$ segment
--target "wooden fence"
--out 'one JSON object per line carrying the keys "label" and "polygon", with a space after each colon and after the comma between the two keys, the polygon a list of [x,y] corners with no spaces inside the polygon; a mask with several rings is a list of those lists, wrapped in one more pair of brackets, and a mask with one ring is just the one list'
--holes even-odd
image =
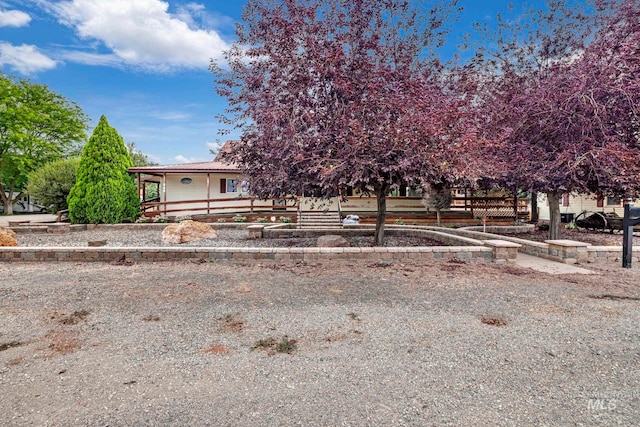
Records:
{"label": "wooden fence", "polygon": [[[301,208],[305,210],[312,209],[306,204],[300,205],[300,200],[296,198],[262,200],[250,197],[237,197],[235,198],[221,198],[162,202],[158,201],[149,201],[141,203],[141,209],[144,217],[166,216],[222,214],[241,213],[296,212]],[[528,218],[529,213],[527,199],[520,199],[516,200],[512,197],[453,197],[450,211],[469,211],[474,218],[515,218],[516,214],[520,218]],[[340,208],[341,214],[369,212],[376,213],[376,197],[350,197],[347,201],[333,205],[332,210]],[[425,212],[426,208],[422,204],[420,198],[388,197],[387,202],[387,209],[389,213]]]}
{"label": "wooden fence", "polygon": [[212,214],[239,213],[278,212],[298,211],[298,203],[296,199],[273,199],[261,200],[249,197],[237,197],[235,198],[223,198],[190,200],[161,202],[155,201],[141,203],[141,209],[143,216],[147,217],[164,216],[178,216],[183,214],[198,215]]}

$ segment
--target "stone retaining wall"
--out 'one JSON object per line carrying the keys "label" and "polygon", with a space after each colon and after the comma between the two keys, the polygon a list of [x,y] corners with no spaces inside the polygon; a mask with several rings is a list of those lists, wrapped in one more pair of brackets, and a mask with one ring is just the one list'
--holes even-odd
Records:
{"label": "stone retaining wall", "polygon": [[303,248],[255,248],[155,247],[22,247],[0,247],[0,262],[50,262],[79,261],[114,262],[123,261],[172,261],[189,259],[196,260],[226,260],[235,261],[266,260],[288,262],[318,260],[367,260],[380,261],[413,259],[414,260],[446,260],[455,259],[463,261],[484,263],[494,261],[494,250],[489,247],[470,247],[391,247]]}
{"label": "stone retaining wall", "polygon": [[[519,252],[566,263],[577,263],[586,264],[590,263],[611,264],[622,264],[622,246],[595,246],[582,242],[561,240],[557,241],[536,242],[514,237],[496,234],[489,232],[503,230],[508,233],[526,232],[526,227],[515,226],[513,227],[487,227],[487,234],[481,231],[483,227],[469,227],[447,230],[449,232],[482,240],[492,239],[496,238],[515,243],[520,244]],[[640,263],[640,247],[634,246],[632,253],[632,263]]]}
{"label": "stone retaining wall", "polygon": [[[483,227],[468,227],[458,229],[431,227],[386,225],[386,234],[393,235],[425,236],[451,246],[444,247],[368,248],[196,248],[192,247],[132,248],[101,247],[97,248],[52,248],[48,247],[28,248],[0,247],[0,261],[116,261],[122,258],[134,260],[219,259],[237,260],[264,259],[278,260],[343,259],[351,260],[362,259],[380,260],[409,258],[428,259],[459,259],[474,262],[504,262],[514,260],[516,251],[568,263],[590,263],[617,264],[622,262],[622,246],[592,246],[579,242],[571,243],[566,241],[559,247],[552,248],[553,242],[544,243],[488,232],[492,231],[520,232],[529,230],[531,226],[486,227],[487,233],[482,232]],[[266,237],[273,238],[295,235],[301,237],[315,237],[325,234],[354,235],[373,234],[374,228],[370,225],[345,226],[341,229],[296,229],[294,224],[211,223],[212,228],[244,228],[251,227],[254,238]],[[62,233],[89,230],[97,228],[130,229],[149,228],[161,231],[168,224],[160,223],[149,224],[77,225],[54,223],[9,227],[17,233]],[[637,265],[640,261],[640,246],[633,249],[632,260]],[[488,241],[501,240],[504,247],[491,246]],[[520,246],[504,246],[504,242],[510,242]]]}

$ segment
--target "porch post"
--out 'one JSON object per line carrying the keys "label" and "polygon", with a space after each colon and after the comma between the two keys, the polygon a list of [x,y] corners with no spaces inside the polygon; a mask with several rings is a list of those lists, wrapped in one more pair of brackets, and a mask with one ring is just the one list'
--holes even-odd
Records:
{"label": "porch post", "polygon": [[210,212],[210,174],[208,171],[206,180],[207,184],[207,213],[209,216]]}
{"label": "porch post", "polygon": [[162,192],[162,196],[163,208],[162,212],[165,216],[166,214],[167,207],[166,202],[167,202],[166,197],[166,172],[163,172],[162,177],[162,188],[163,186]]}
{"label": "porch post", "polygon": [[144,197],[142,192],[141,194],[141,174],[139,171],[137,174],[136,172],[137,180],[137,188],[140,201],[144,201]]}

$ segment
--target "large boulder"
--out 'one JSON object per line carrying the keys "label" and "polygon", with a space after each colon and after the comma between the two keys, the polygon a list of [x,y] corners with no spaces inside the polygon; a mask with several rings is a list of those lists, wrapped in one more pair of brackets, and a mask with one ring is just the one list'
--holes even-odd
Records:
{"label": "large boulder", "polygon": [[168,225],[162,232],[162,240],[167,243],[172,244],[178,244],[201,240],[217,238],[218,236],[215,230],[209,225],[204,223],[191,220],[186,220],[181,222]]}
{"label": "large boulder", "polygon": [[18,245],[15,232],[12,230],[4,227],[0,227],[0,246],[18,246]]}
{"label": "large boulder", "polygon": [[348,241],[344,237],[337,235],[324,235],[317,238],[317,247],[349,247],[350,245]]}

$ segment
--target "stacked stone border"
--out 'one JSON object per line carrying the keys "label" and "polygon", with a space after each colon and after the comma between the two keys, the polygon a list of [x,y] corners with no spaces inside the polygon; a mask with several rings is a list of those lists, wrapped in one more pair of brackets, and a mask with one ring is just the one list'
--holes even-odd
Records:
{"label": "stacked stone border", "polygon": [[[99,261],[106,262],[131,261],[216,260],[244,261],[259,260],[281,261],[354,260],[386,261],[407,259],[420,260],[453,260],[482,263],[493,262],[502,263],[515,260],[519,245],[497,239],[481,241],[463,236],[456,236],[434,230],[406,229],[390,226],[388,234],[403,234],[417,236],[426,236],[442,242],[449,246],[406,247],[286,248],[194,247],[0,247],[0,261],[9,262],[29,262]],[[296,236],[312,237],[324,234],[365,235],[374,232],[371,226],[361,229],[296,229],[294,224],[281,224],[213,223],[212,228],[246,228],[249,238]],[[17,233],[53,233],[58,234],[102,228],[119,229],[128,229],[149,228],[161,231],[167,224],[74,225],[57,223],[12,227]]]}
{"label": "stacked stone border", "polygon": [[[619,246],[596,246],[582,242],[570,240],[548,240],[544,242],[537,242],[496,233],[510,233],[525,232],[532,229],[533,225],[525,226],[499,227],[488,227],[484,230],[482,226],[467,227],[456,229],[449,229],[448,232],[454,234],[480,240],[489,239],[499,239],[515,243],[520,245],[519,252],[569,264],[581,263],[618,264],[622,261],[622,236]],[[640,247],[634,247],[632,256],[635,263],[640,262]]]}
{"label": "stacked stone border", "polygon": [[[190,259],[246,261],[253,260],[296,261],[325,260],[372,260],[376,261],[410,259],[434,260],[459,260],[467,262],[494,262],[501,263],[515,261],[518,252],[566,263],[620,263],[622,255],[622,246],[593,246],[586,243],[568,240],[537,242],[501,234],[529,232],[533,226],[510,226],[468,227],[456,229],[440,227],[388,225],[385,232],[389,235],[425,236],[448,246],[408,247],[339,248],[286,248],[135,247],[0,247],[0,261],[58,261],[99,261],[110,262],[123,260],[142,261],[165,261]],[[372,225],[351,225],[333,229],[319,228],[298,229],[295,224],[212,223],[213,228],[246,228],[249,238],[315,237],[325,234],[336,234],[344,236],[365,235],[374,233]],[[45,224],[23,224],[9,227],[17,233],[53,233],[57,234],[101,228],[122,229],[136,229],[141,228],[162,230],[167,224],[74,225],[63,223]],[[633,261],[640,262],[640,248],[636,247],[633,252]]]}

